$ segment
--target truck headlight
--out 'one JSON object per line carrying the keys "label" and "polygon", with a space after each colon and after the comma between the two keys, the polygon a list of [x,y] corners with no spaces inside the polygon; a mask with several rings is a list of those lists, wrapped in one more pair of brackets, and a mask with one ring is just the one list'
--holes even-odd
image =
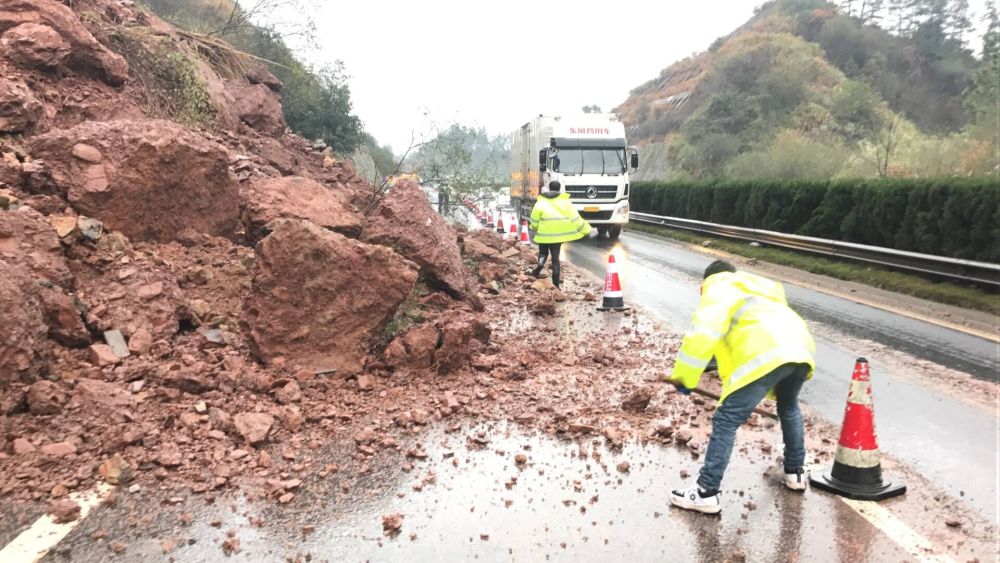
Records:
{"label": "truck headlight", "polygon": [[620,215],[628,215],[629,211],[629,205],[626,201],[626,203],[619,207],[615,212],[615,214]]}

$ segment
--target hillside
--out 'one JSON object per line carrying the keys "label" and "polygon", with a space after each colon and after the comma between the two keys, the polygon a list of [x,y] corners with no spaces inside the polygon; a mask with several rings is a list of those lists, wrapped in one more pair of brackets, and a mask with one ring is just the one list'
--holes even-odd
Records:
{"label": "hillside", "polygon": [[[952,15],[938,17],[932,12],[873,14],[856,13],[821,0],[780,0],[763,5],[746,24],[714,42],[707,50],[668,66],[655,78],[633,89],[628,97],[616,110],[629,127],[630,138],[642,147],[644,162],[639,179],[671,176],[802,177],[967,175],[995,171],[998,142],[990,124],[996,123],[995,111],[976,99],[989,99],[988,85],[995,74],[995,48],[987,37],[984,48],[994,53],[977,59],[961,40],[967,28]],[[997,34],[995,14],[990,33]],[[950,11],[952,2],[937,3]]]}

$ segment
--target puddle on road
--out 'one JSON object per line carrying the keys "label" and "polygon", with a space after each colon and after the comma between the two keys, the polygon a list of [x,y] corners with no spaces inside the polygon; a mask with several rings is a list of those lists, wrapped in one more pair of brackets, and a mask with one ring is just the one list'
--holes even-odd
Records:
{"label": "puddle on road", "polygon": [[[906,556],[836,498],[817,493],[795,494],[781,488],[770,465],[755,461],[752,454],[736,454],[727,477],[723,516],[718,517],[682,512],[667,506],[668,488],[693,481],[699,464],[686,449],[630,443],[620,452],[610,451],[600,439],[562,440],[502,423],[469,426],[448,435],[441,426],[419,434],[419,442],[430,457],[405,473],[401,454],[380,452],[371,463],[372,473],[354,480],[336,473],[325,479],[307,477],[295,500],[287,506],[224,495],[209,505],[193,495],[180,506],[165,506],[146,496],[122,494],[116,508],[102,508],[84,522],[46,561],[106,561],[109,548],[89,537],[98,529],[108,530],[106,542],[122,541],[129,546],[121,561],[279,561],[309,555],[311,561],[581,561],[726,560],[743,553],[749,561],[842,560],[904,560]],[[343,462],[353,453],[353,444],[338,444],[318,455],[316,466]],[[383,535],[382,516],[394,513],[404,515],[401,533],[391,538]],[[220,546],[229,530],[233,530],[242,547],[240,553],[225,559]],[[470,448],[466,439],[482,429],[490,441],[484,448]],[[161,551],[164,539],[176,540],[178,547],[167,556]],[[129,518],[153,515],[149,524],[129,526]],[[436,476],[418,492],[412,488],[431,472]],[[190,527],[178,523],[184,511],[194,516]],[[522,467],[514,461],[519,452],[529,459]],[[626,474],[616,468],[624,460],[631,465]],[[682,468],[693,475],[685,480],[678,477]],[[414,443],[410,438],[402,440],[404,451]],[[264,519],[263,526],[252,525],[256,518]]]}

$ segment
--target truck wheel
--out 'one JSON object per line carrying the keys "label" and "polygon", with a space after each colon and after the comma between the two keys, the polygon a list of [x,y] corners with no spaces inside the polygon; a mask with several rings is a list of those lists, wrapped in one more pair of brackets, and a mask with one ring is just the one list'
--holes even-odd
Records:
{"label": "truck wheel", "polygon": [[612,240],[616,240],[620,237],[622,230],[622,226],[612,226],[609,231],[609,238]]}
{"label": "truck wheel", "polygon": [[608,235],[609,231],[609,227],[602,225],[598,226],[597,225],[598,237],[599,238],[600,238]]}

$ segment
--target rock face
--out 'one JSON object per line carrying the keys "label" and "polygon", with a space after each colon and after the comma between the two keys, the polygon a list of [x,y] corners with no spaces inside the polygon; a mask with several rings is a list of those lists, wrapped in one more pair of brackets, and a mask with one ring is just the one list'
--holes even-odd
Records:
{"label": "rock face", "polygon": [[68,66],[84,74],[91,74],[114,86],[118,86],[124,83],[128,74],[128,66],[124,58],[112,52],[99,43],[85,27],[75,13],[69,8],[55,0],[4,0],[0,8],[0,32],[26,24],[35,24],[48,27],[57,33],[70,48],[67,60]]}
{"label": "rock face", "polygon": [[21,133],[29,130],[42,118],[44,107],[24,83],[0,77],[0,133]]}
{"label": "rock face", "polygon": [[30,207],[22,207],[14,211],[0,211],[0,256],[9,263],[18,265],[35,277],[47,280],[57,285],[68,288],[72,286],[72,277],[66,262],[56,231],[45,217]]}
{"label": "rock face", "polygon": [[248,326],[255,354],[265,362],[284,356],[290,364],[315,369],[335,368],[345,372],[357,372],[363,365],[369,341],[381,326],[390,320],[397,308],[410,294],[417,280],[417,267],[387,248],[365,244],[301,220],[280,219],[271,224],[272,232],[257,245],[258,267],[250,293],[244,303],[244,319]]}
{"label": "rock face", "polygon": [[0,45],[12,62],[28,69],[49,69],[57,67],[65,62],[71,51],[70,45],[52,27],[31,23],[26,23],[8,29],[0,38]]}
{"label": "rock face", "polygon": [[39,375],[47,368],[49,357],[49,345],[46,338],[47,328],[43,321],[43,313],[36,297],[22,289],[34,283],[19,267],[0,259],[0,303],[0,383],[0,387],[5,387],[12,381]]}
{"label": "rock face", "polygon": [[330,189],[310,179],[293,176],[281,178],[269,178],[240,187],[241,212],[247,234],[251,240],[258,240],[267,235],[266,225],[275,219],[286,218],[307,220],[319,226],[354,238],[361,232],[362,218],[350,202],[350,196],[346,191]]}
{"label": "rock face", "polygon": [[229,176],[227,149],[175,123],[163,120],[125,121],[88,122],[66,130],[56,130],[32,139],[32,154],[46,163],[55,182],[79,212],[102,220],[107,228],[120,231],[133,240],[171,241],[184,229],[220,236],[233,236],[238,220],[237,192]]}
{"label": "rock face", "polygon": [[260,84],[231,83],[229,89],[234,99],[233,109],[241,121],[250,127],[267,135],[276,136],[282,135],[287,127],[282,110],[280,99],[267,85]]}
{"label": "rock face", "polygon": [[430,206],[424,193],[416,183],[406,180],[393,187],[383,200],[365,228],[363,236],[365,241],[390,246],[420,266],[421,275],[429,285],[446,292],[453,297],[462,298],[469,296],[466,275],[457,243],[457,233]]}
{"label": "rock face", "polygon": [[490,329],[485,323],[468,314],[460,314],[442,319],[432,323],[426,323],[411,329],[394,339],[386,349],[382,357],[390,367],[433,368],[442,374],[451,372],[469,364],[470,357],[477,353],[479,345],[489,343]]}
{"label": "rock face", "polygon": [[247,71],[246,76],[247,80],[252,84],[262,84],[266,86],[274,92],[280,92],[283,87],[283,83],[269,71],[267,67],[263,65],[259,65]]}

